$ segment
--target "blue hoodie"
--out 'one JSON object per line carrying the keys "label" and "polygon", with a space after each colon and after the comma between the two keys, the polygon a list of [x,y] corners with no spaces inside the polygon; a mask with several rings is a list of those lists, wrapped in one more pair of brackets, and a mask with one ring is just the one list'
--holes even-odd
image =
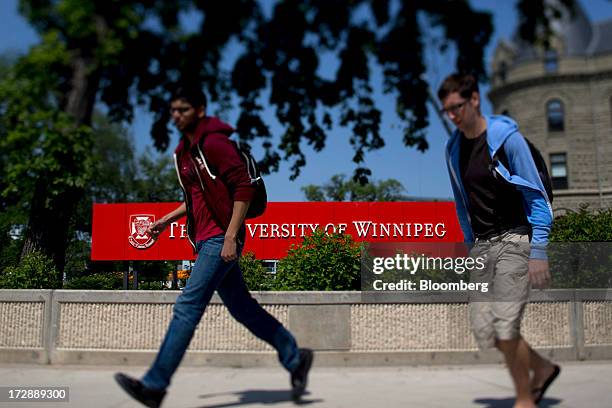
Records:
{"label": "blue hoodie", "polygon": [[[531,251],[530,259],[547,259],[546,248],[553,218],[552,208],[529,148],[524,138],[519,132],[517,124],[510,118],[499,115],[484,115],[487,125],[487,143],[490,156],[494,157],[497,150],[503,146],[509,165],[508,170],[498,159],[494,169],[507,181],[513,184],[522,193],[523,203],[527,218],[532,228]],[[461,133],[457,128],[446,144],[446,159],[456,204],[457,215],[464,235],[465,242],[473,242],[474,238],[468,208],[469,202],[461,179],[459,165]]]}

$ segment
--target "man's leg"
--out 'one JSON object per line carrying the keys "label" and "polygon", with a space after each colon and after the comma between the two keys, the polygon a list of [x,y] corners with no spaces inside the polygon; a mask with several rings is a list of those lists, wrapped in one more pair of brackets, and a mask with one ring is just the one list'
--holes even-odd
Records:
{"label": "man's leg", "polygon": [[531,390],[534,398],[538,397],[537,393],[541,390],[545,383],[553,374],[557,368],[555,364],[544,358],[529,346],[525,340],[521,338],[522,341],[529,347],[530,355],[529,362],[530,360],[530,368],[533,373],[531,381]]}
{"label": "man's leg", "polygon": [[202,243],[198,256],[186,285],[176,302],[172,319],[163,342],[154,363],[142,379],[142,383],[146,388],[161,390],[166,389],[172,376],[178,367],[188,347],[197,326],[215,290],[229,269],[237,263],[237,261],[227,263],[220,256],[223,243],[223,237],[214,237]]}
{"label": "man's leg", "polygon": [[279,360],[286,369],[291,372],[299,365],[299,354],[297,344],[292,334],[282,326],[280,322],[266,311],[250,294],[243,278],[237,262],[226,275],[217,288],[218,293],[232,316],[256,336],[269,344],[277,350]]}
{"label": "man's leg", "polygon": [[529,360],[530,354],[530,349],[527,343],[521,338],[510,340],[497,340],[496,346],[503,354],[507,365],[514,383],[517,397],[516,398],[515,408],[528,408],[535,407],[531,390],[531,385],[529,371],[530,364]]}
{"label": "man's leg", "polygon": [[529,368],[538,367],[544,362],[539,356],[535,356],[533,362],[531,358],[535,353],[520,334],[520,326],[529,295],[528,261],[530,252],[529,236],[519,229],[506,234],[496,246],[499,250],[495,270],[495,294],[496,300],[493,304],[493,311],[496,340],[496,346],[503,354],[514,383],[517,395],[516,407],[535,407]]}
{"label": "man's leg", "polygon": [[297,344],[292,334],[288,331],[254,299],[250,295],[243,278],[238,264],[236,264],[227,274],[217,289],[220,296],[234,318],[240,322],[259,338],[265,341],[277,350],[280,362],[291,374],[290,381],[292,389],[291,395],[294,400],[299,400],[306,390],[308,376],[314,356],[312,350],[306,349],[298,349]]}
{"label": "man's leg", "polygon": [[485,241],[481,241],[476,243],[470,251],[469,255],[472,259],[481,258],[485,260],[485,267],[481,269],[476,268],[470,269],[470,283],[477,284],[488,284],[489,291],[485,293],[474,291],[469,292],[469,304],[468,308],[469,314],[470,327],[479,349],[484,350],[495,347],[495,332],[493,323],[494,319],[493,312],[493,299],[490,295],[494,289],[493,283],[495,259],[496,253],[492,250],[490,242]]}

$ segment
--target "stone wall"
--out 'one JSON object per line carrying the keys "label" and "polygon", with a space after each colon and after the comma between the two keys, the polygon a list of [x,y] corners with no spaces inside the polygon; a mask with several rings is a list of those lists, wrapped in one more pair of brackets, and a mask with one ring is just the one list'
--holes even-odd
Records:
{"label": "stone wall", "polygon": [[[478,351],[469,329],[467,302],[461,300],[443,301],[435,295],[424,295],[418,299],[403,300],[400,294],[381,294],[374,303],[365,301],[360,292],[255,292],[254,296],[275,316],[295,334],[300,344],[319,351],[318,363],[324,365],[405,364],[491,362],[500,360],[498,354]],[[114,364],[149,364],[162,340],[172,314],[172,306],[179,292],[115,291],[70,291],[0,290],[0,361],[11,362]],[[554,290],[533,293],[523,321],[523,334],[531,344],[556,359],[589,359],[612,358],[612,293],[605,290],[592,291]],[[190,365],[204,364],[242,366],[277,364],[273,349],[255,337],[231,317],[219,299],[215,296],[196,332],[185,361]]]}

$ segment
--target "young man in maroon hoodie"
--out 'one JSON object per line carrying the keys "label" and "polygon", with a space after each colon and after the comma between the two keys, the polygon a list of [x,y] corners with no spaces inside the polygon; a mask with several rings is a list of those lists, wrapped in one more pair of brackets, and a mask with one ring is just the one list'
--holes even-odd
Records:
{"label": "young man in maroon hoodie", "polygon": [[179,182],[184,192],[184,203],[154,223],[148,231],[156,237],[171,223],[186,215],[189,241],[198,255],[187,284],[175,304],[173,317],[154,363],[142,379],[138,380],[121,373],[115,374],[115,379],[125,391],[148,407],[159,407],[172,377],[181,361],[215,289],[232,316],[258,337],[276,349],[281,363],[291,374],[292,398],[297,399],[304,393],[314,353],[308,349],[299,349],[293,336],[251,297],[243,279],[238,260],[245,238],[244,220],[255,191],[245,165],[235,146],[228,137],[234,130],[216,117],[205,116],[206,100],[204,94],[196,88],[179,88],[171,99],[171,112],[173,123],[183,135],[174,155]]}

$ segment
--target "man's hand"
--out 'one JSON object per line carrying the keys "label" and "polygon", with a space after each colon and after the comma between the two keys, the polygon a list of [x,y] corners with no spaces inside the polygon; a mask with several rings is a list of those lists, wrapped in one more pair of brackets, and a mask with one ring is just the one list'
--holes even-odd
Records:
{"label": "man's hand", "polygon": [[222,249],[221,254],[222,259],[226,262],[234,261],[238,258],[237,253],[237,245],[236,238],[226,236],[224,240],[224,244]]}
{"label": "man's hand", "polygon": [[168,226],[168,222],[163,218],[156,221],[149,225],[146,232],[150,235],[155,239],[157,239],[160,233]]}
{"label": "man's hand", "polygon": [[171,212],[165,215],[158,220],[149,225],[146,231],[149,235],[156,239],[158,238],[159,234],[165,230],[170,223],[186,215],[186,204],[183,202],[181,205]]}
{"label": "man's hand", "polygon": [[551,284],[551,276],[550,274],[548,260],[540,259],[529,259],[528,266],[528,273],[530,281],[533,287],[539,289],[543,289]]}

